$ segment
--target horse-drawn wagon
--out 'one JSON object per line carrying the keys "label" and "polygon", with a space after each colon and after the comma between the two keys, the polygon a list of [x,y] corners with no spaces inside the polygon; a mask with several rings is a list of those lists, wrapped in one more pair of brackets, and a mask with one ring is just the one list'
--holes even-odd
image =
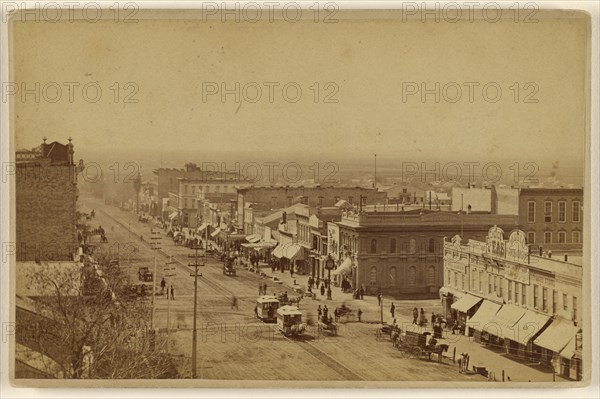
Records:
{"label": "horse-drawn wagon", "polygon": [[448,344],[438,344],[436,339],[432,337],[430,332],[421,333],[410,331],[392,333],[392,341],[395,347],[405,355],[410,357],[431,359],[434,354],[438,356],[438,362],[441,362],[444,352],[447,352],[448,348]]}

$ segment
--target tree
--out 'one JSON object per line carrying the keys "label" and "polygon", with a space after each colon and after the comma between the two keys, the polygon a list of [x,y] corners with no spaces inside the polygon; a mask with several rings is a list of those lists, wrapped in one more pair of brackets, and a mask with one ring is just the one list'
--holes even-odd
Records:
{"label": "tree", "polygon": [[163,350],[163,343],[148,329],[150,311],[148,302],[126,296],[128,283],[118,267],[110,264],[107,257],[102,257],[96,264],[89,257],[83,267],[66,267],[62,264],[41,263],[37,269],[28,275],[28,284],[40,294],[34,298],[35,317],[30,313],[17,312],[17,335],[33,327],[33,333],[27,334],[26,344],[31,349],[53,360],[60,368],[59,376],[72,379],[87,378],[173,378],[177,376],[170,359]]}

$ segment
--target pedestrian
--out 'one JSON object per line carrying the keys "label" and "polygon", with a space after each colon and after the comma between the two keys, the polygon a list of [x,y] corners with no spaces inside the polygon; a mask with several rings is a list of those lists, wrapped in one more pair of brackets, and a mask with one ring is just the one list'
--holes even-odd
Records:
{"label": "pedestrian", "polygon": [[327,290],[327,298],[330,299],[332,298],[332,291],[330,286]]}
{"label": "pedestrian", "polygon": [[166,286],[166,282],[164,278],[165,277],[163,277],[160,284],[161,288],[161,295],[165,293],[164,292]]}
{"label": "pedestrian", "polygon": [[362,310],[359,308],[357,312],[358,320],[358,322],[361,322]]}
{"label": "pedestrian", "polygon": [[320,320],[322,313],[322,309],[320,305],[319,305],[317,309],[318,320],[319,318]]}
{"label": "pedestrian", "polygon": [[262,283],[259,283],[258,288],[259,292],[259,296],[263,294],[263,288]]}
{"label": "pedestrian", "polygon": [[325,286],[322,282],[320,290],[322,297],[325,293]]}
{"label": "pedestrian", "polygon": [[176,299],[174,297],[174,287],[172,284],[170,288],[171,300],[172,300]]}
{"label": "pedestrian", "polygon": [[294,266],[292,263],[290,266],[290,276],[293,277],[294,275]]}
{"label": "pedestrian", "polygon": [[413,310],[413,324],[417,324],[419,313],[418,309],[415,307]]}
{"label": "pedestrian", "polygon": [[323,322],[327,323],[328,314],[328,310],[327,305],[324,305],[323,312]]}
{"label": "pedestrian", "polygon": [[231,308],[233,311],[234,307],[236,310],[240,310],[238,308],[238,301],[237,297],[233,296],[232,300],[232,304]]}
{"label": "pedestrian", "polygon": [[254,310],[255,318],[258,318],[258,305],[255,305]]}
{"label": "pedestrian", "polygon": [[318,275],[316,279],[316,285],[314,286],[319,287],[320,283],[320,278]]}
{"label": "pedestrian", "polygon": [[382,304],[382,297],[381,293],[378,293],[377,297],[378,301],[378,305],[381,306]]}
{"label": "pedestrian", "polygon": [[267,295],[267,285],[265,282],[263,285],[263,294],[266,295]]}
{"label": "pedestrian", "polygon": [[390,310],[391,316],[393,319],[395,316],[395,306],[393,302],[392,302]]}
{"label": "pedestrian", "polygon": [[432,328],[434,327],[435,323],[435,318],[436,320],[435,314],[436,313],[432,312],[431,317],[431,324]]}

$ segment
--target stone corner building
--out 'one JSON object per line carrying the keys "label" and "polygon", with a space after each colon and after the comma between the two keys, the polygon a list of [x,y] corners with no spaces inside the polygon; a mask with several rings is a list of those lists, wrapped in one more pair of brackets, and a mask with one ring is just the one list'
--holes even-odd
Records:
{"label": "stone corner building", "polygon": [[57,261],[72,260],[73,253],[78,244],[76,203],[78,194],[77,187],[77,168],[73,160],[73,145],[70,138],[68,144],[62,144],[57,142],[47,143],[45,138],[40,146],[31,150],[17,150],[16,155],[15,181],[16,195],[16,241],[17,261]]}

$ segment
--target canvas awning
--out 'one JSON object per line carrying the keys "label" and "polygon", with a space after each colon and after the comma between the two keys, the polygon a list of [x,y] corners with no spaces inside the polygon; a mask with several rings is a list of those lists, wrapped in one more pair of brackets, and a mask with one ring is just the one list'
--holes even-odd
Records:
{"label": "canvas awning", "polygon": [[199,233],[203,231],[207,228],[207,224],[206,223],[202,223],[197,229],[198,234]]}
{"label": "canvas awning", "polygon": [[514,327],[523,316],[526,311],[522,308],[510,304],[508,305],[503,305],[499,311],[495,315],[488,324],[483,328],[492,335],[500,337],[515,331]]}
{"label": "canvas awning", "polygon": [[484,299],[480,307],[474,315],[467,322],[468,327],[472,328],[479,331],[483,331],[484,327],[488,324],[500,309],[501,305],[495,303]]}
{"label": "canvas awning", "polygon": [[466,313],[482,301],[482,298],[477,297],[469,294],[466,295],[455,302],[451,306],[451,308],[463,313]]}
{"label": "canvas awning", "polygon": [[580,327],[575,326],[569,321],[561,319],[556,319],[534,340],[534,344],[557,353],[560,353],[566,346],[571,339],[577,334],[580,329]]}
{"label": "canvas awning", "polygon": [[291,244],[284,244],[282,247],[281,257],[287,258],[287,259],[291,260],[298,259],[302,259],[302,252],[303,250],[301,245],[299,244],[293,243]]}
{"label": "canvas awning", "polygon": [[177,218],[178,212],[171,212],[173,213],[169,214],[169,219],[171,220],[175,220],[173,219]]}
{"label": "canvas awning", "polygon": [[221,231],[220,227],[219,229],[218,227],[212,234],[211,232],[211,237],[216,237]]}
{"label": "canvas awning", "polygon": [[334,275],[341,275],[350,274],[351,272],[352,264],[352,260],[348,257],[341,263],[342,264],[331,273]]}
{"label": "canvas awning", "polygon": [[281,258],[282,256],[282,245],[280,244],[273,250],[272,255],[277,258]]}
{"label": "canvas awning", "polygon": [[564,349],[560,352],[560,356],[565,358],[570,359],[575,355],[576,347],[576,339],[574,336],[567,344]]}
{"label": "canvas awning", "polygon": [[524,316],[513,326],[513,330],[502,331],[505,339],[509,339],[519,343],[525,345],[545,328],[549,320],[549,316],[545,315],[529,310],[525,310]]}
{"label": "canvas awning", "polygon": [[245,237],[245,238],[248,242],[252,243],[256,243],[256,242],[260,241],[261,238],[260,235],[256,234],[252,234]]}

